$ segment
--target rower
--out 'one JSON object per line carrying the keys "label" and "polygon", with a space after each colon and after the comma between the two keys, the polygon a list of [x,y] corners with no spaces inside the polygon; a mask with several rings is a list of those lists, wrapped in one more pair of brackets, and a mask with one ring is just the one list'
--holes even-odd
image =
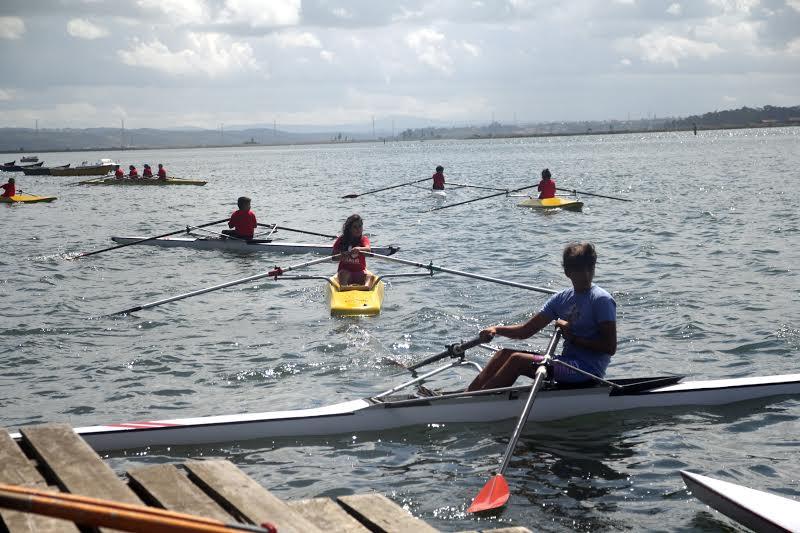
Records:
{"label": "rower", "polygon": [[556,185],[555,181],[551,179],[551,174],[548,168],[545,168],[541,174],[541,180],[537,186],[537,190],[541,192],[539,193],[538,199],[554,198],[556,191]]}
{"label": "rower", "polygon": [[123,179],[125,176],[124,171],[121,166],[118,165],[115,171],[114,175],[115,179]]}
{"label": "rower", "polygon": [[369,237],[363,234],[363,220],[360,215],[354,214],[349,216],[343,224],[342,235],[337,238],[333,245],[332,254],[336,255],[340,254],[337,277],[340,286],[362,286],[367,288],[371,287],[374,275],[367,270],[365,256],[360,252],[371,252]]}
{"label": "rower", "polygon": [[445,180],[445,176],[443,173],[444,167],[440,165],[436,167],[436,172],[432,175],[433,185],[433,190],[444,190]]}
{"label": "rower", "polygon": [[237,199],[238,210],[233,212],[228,222],[228,226],[233,229],[221,231],[225,235],[244,240],[252,240],[257,226],[257,220],[255,215],[251,209],[251,198],[243,196]]}
{"label": "rower", "polygon": [[[616,327],[616,303],[609,293],[592,282],[595,273],[596,251],[591,242],[569,244],[564,250],[562,263],[565,275],[571,280],[572,287],[553,295],[536,315],[526,322],[510,326],[496,325],[482,330],[480,335],[485,342],[497,335],[514,339],[527,339],[541,330],[554,320],[561,330],[564,341],[563,353],[559,359],[597,377],[603,377],[611,357],[616,351],[617,344]],[[505,348],[496,352],[486,366],[468,387],[468,391],[511,386],[521,374],[533,378],[537,367],[543,359],[543,355]],[[562,365],[553,365],[553,376],[558,383],[579,383],[592,379]]]}
{"label": "rower", "polygon": [[0,186],[3,190],[2,194],[0,194],[0,197],[7,198],[13,197],[16,193],[15,178],[11,177],[8,180],[8,182]]}
{"label": "rower", "polygon": [[157,175],[159,180],[166,181],[167,179],[167,172],[166,170],[160,162],[158,165],[158,170]]}
{"label": "rower", "polygon": [[154,177],[153,176],[152,170],[149,164],[144,164],[142,177],[150,179]]}
{"label": "rower", "polygon": [[137,170],[134,165],[130,165],[129,168],[129,173],[128,177],[132,179],[139,179],[139,175]]}

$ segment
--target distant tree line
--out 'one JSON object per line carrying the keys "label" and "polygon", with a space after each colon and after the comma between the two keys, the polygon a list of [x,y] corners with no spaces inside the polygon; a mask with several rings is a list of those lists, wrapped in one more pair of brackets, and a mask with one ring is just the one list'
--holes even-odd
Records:
{"label": "distant tree line", "polygon": [[709,112],[702,115],[693,115],[676,121],[678,127],[685,128],[691,128],[693,124],[703,128],[716,127],[747,126],[761,125],[773,123],[778,124],[800,124],[800,106],[782,107],[767,105],[761,108],[744,107],[737,109]]}

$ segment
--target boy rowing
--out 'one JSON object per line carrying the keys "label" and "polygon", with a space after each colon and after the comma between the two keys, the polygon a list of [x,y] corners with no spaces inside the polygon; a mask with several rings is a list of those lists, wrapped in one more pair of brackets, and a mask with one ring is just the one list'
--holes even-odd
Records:
{"label": "boy rowing", "polygon": [[[589,242],[569,245],[564,249],[562,263],[565,275],[572,281],[572,288],[566,289],[552,296],[537,314],[525,323],[508,326],[498,325],[489,327],[481,331],[480,336],[485,342],[497,335],[513,339],[527,339],[543,329],[555,319],[564,340],[563,351],[560,360],[598,377],[603,377],[611,357],[617,349],[616,321],[616,304],[612,296],[602,288],[592,283],[597,258],[594,246]],[[469,386],[467,390],[471,391],[511,386],[521,374],[533,378],[537,367],[543,360],[543,355],[505,348],[495,353],[489,362]],[[553,364],[554,380],[564,383],[579,383],[592,379],[562,365]]]}
{"label": "boy rowing", "polygon": [[246,240],[252,240],[257,226],[257,220],[255,215],[251,209],[251,198],[242,196],[237,199],[237,203],[238,209],[233,212],[228,222],[229,230],[223,230],[222,234],[239,239]]}
{"label": "boy rowing", "polygon": [[2,194],[0,194],[0,197],[5,198],[10,198],[16,195],[15,177],[10,177],[7,183],[0,186],[3,190]]}

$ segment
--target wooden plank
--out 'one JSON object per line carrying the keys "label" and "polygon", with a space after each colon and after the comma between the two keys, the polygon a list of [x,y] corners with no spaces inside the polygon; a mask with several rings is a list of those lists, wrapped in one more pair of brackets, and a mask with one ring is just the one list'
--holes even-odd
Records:
{"label": "wooden plank", "polygon": [[310,499],[287,502],[290,507],[296,510],[321,529],[325,531],[333,531],[345,533],[367,533],[370,531],[362,525],[337,504],[329,498],[314,498]]}
{"label": "wooden plank", "polygon": [[227,460],[211,460],[209,461],[190,461],[184,464],[189,473],[189,477],[227,511],[237,518],[242,518],[254,524],[268,522],[276,526],[281,533],[321,533],[321,530],[304,517],[268,491]]}
{"label": "wooden plank", "polygon": [[337,499],[344,509],[373,532],[390,533],[402,531],[413,531],[417,533],[432,533],[438,531],[422,520],[414,517],[404,509],[381,494],[367,494],[342,496]]}
{"label": "wooden plank", "polygon": [[223,509],[173,465],[163,464],[129,470],[127,473],[130,479],[129,485],[140,495],[145,502],[166,509],[219,520],[226,523],[235,521]]}
{"label": "wooden plank", "polygon": [[65,424],[48,424],[21,428],[21,432],[24,440],[28,443],[44,469],[54,478],[62,489],[72,493],[98,498],[110,499],[118,502],[141,505],[142,501],[134,493],[92,449],[88,444],[75,434],[71,427]]}
{"label": "wooden plank", "polygon": [[[0,427],[0,483],[24,486],[43,489],[47,488],[46,481],[24,454],[5,429]],[[71,522],[32,513],[26,513],[5,509],[0,509],[0,531],[5,526],[9,533],[57,533],[61,532],[70,533],[78,533],[77,527]]]}

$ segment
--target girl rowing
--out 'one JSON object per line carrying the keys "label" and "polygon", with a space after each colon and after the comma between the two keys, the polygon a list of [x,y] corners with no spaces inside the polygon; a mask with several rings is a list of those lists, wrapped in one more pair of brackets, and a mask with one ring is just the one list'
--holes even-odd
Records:
{"label": "girl rowing", "polygon": [[[572,288],[566,289],[552,296],[537,314],[525,323],[508,326],[498,325],[489,327],[481,331],[481,338],[487,341],[497,335],[514,339],[526,339],[543,329],[554,320],[561,330],[564,341],[563,351],[560,360],[598,377],[603,377],[611,357],[616,351],[617,344],[616,327],[616,303],[609,293],[592,282],[595,273],[596,255],[595,248],[590,242],[571,244],[564,249],[562,263],[565,275],[572,281]],[[495,353],[487,365],[468,387],[468,391],[511,386],[520,375],[534,377],[536,367],[543,359],[543,355],[505,348]],[[565,383],[577,383],[592,379],[562,365],[554,364],[553,369],[555,381]]]}
{"label": "girl rowing", "polygon": [[537,199],[546,199],[555,197],[556,189],[556,185],[555,181],[551,179],[551,173],[548,168],[547,168],[542,171],[541,176],[541,180],[537,186],[537,190],[541,192],[540,193]]}
{"label": "girl rowing", "polygon": [[369,237],[363,234],[363,220],[357,213],[349,216],[343,224],[342,235],[334,242],[332,255],[340,254],[337,276],[340,286],[356,285],[370,287],[374,276],[366,269],[366,258],[361,252],[371,252]]}

